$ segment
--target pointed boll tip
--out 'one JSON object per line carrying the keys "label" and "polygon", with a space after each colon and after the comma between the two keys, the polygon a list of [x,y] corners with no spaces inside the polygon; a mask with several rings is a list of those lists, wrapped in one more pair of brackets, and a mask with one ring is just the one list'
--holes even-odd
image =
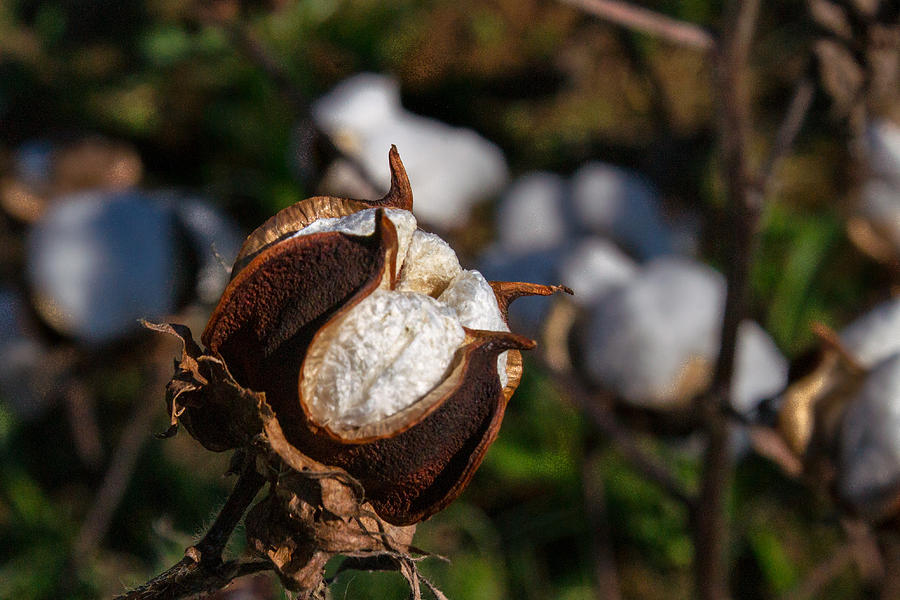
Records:
{"label": "pointed boll tip", "polygon": [[384,206],[406,210],[411,212],[413,207],[413,194],[408,176],[396,146],[392,144],[389,153],[389,163],[391,175],[391,186],[389,191],[378,203]]}

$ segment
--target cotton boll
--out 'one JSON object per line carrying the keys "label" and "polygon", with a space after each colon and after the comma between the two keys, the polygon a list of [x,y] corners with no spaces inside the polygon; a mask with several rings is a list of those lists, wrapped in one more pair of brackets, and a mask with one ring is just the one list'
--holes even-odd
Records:
{"label": "cotton boll", "polygon": [[900,127],[887,120],[875,120],[868,125],[865,137],[865,148],[868,166],[872,175],[890,182],[896,186],[900,186]]}
{"label": "cotton boll", "polygon": [[900,352],[900,299],[892,299],[878,305],[843,329],[840,334],[841,342],[859,364],[865,368],[872,368],[883,360],[896,353]]}
{"label": "cotton boll", "polygon": [[885,511],[895,508],[897,496],[900,491],[900,354],[894,354],[880,363],[867,377],[856,398],[850,401],[843,421],[840,436],[840,469],[838,483],[840,495],[862,513],[873,518],[885,517]]}
{"label": "cotton boll", "polygon": [[756,322],[746,321],[739,326],[736,353],[736,363],[732,391],[732,404],[737,411],[747,416],[752,417],[760,403],[784,390],[788,381],[788,363],[769,335]]}
{"label": "cotton boll", "polygon": [[636,275],[638,268],[634,261],[626,255],[614,243],[599,237],[589,237],[578,243],[562,260],[559,270],[560,283],[574,290],[573,301],[582,306],[591,306],[611,290],[632,280]]}
{"label": "cotton boll", "polygon": [[545,172],[537,172],[520,177],[506,191],[499,203],[495,220],[499,243],[508,251],[516,253],[546,249],[565,243],[570,234],[570,224],[572,217],[568,214],[568,185],[560,176]]}
{"label": "cotton boll", "polygon": [[589,375],[595,382],[615,392],[626,401],[637,406],[652,408],[665,408],[685,399],[704,388],[710,365],[718,349],[719,329],[724,306],[725,284],[721,275],[704,265],[679,258],[661,258],[650,262],[634,281],[611,292],[593,309],[584,338],[584,362]]}
{"label": "cotton boll", "polygon": [[422,221],[444,228],[453,228],[464,224],[473,203],[499,191],[509,178],[505,159],[499,148],[470,130],[455,128],[435,120],[415,115],[404,110],[400,104],[397,84],[388,77],[372,74],[361,74],[344,81],[313,104],[313,118],[335,141],[340,148],[358,160],[386,191],[391,177],[383,161],[384,150],[394,144],[404,149],[405,167],[415,190],[415,212]]}
{"label": "cotton boll", "polygon": [[30,232],[27,242],[26,274],[35,306],[43,319],[60,332],[87,343],[104,343],[135,329],[139,318],[159,318],[174,311],[185,287],[187,274],[182,263],[176,221],[172,213],[139,192],[109,193],[90,192],[62,199],[52,207]]}
{"label": "cotton boll", "polygon": [[658,200],[654,191],[643,179],[620,168],[597,162],[590,162],[581,167],[572,177],[572,199],[576,215],[580,222],[595,232],[611,236],[633,251],[641,258],[646,259],[672,252],[674,247],[671,234],[662,217]]}

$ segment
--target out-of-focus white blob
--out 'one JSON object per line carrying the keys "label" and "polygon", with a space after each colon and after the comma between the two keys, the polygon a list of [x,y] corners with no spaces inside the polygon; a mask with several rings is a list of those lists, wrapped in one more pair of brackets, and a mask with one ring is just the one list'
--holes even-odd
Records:
{"label": "out-of-focus white blob", "polygon": [[614,244],[606,239],[594,236],[582,239],[563,259],[559,269],[559,282],[574,291],[573,301],[580,306],[591,306],[601,299],[605,294],[633,279],[638,271],[637,265]]}
{"label": "out-of-focus white blob", "polygon": [[874,177],[889,181],[896,187],[900,187],[900,127],[888,120],[875,120],[868,124],[865,137],[865,151],[870,174]]}
{"label": "out-of-focus white blob", "polygon": [[627,402],[643,407],[664,408],[679,400],[685,400],[683,388],[693,376],[691,371],[709,369],[705,362],[717,352],[718,329],[724,304],[725,283],[721,275],[706,266],[683,259],[664,257],[650,262],[633,282],[609,293],[592,311],[585,341],[585,363],[589,374],[598,383],[614,391]]}
{"label": "out-of-focus white blob", "polygon": [[883,179],[874,178],[868,180],[862,187],[859,202],[857,209],[859,214],[876,228],[877,233],[881,235],[896,251],[900,250],[900,182],[895,182]]}
{"label": "out-of-focus white blob", "polygon": [[496,228],[499,243],[509,252],[518,253],[529,252],[551,248],[565,243],[572,233],[570,225],[572,220],[570,204],[568,200],[568,186],[563,178],[555,174],[544,172],[534,172],[518,178],[504,194],[499,203],[496,215]]}
{"label": "out-of-focus white blob", "polygon": [[29,334],[24,324],[27,310],[25,303],[21,296],[12,290],[0,288],[0,368],[0,397],[16,414],[19,418],[26,420],[40,414],[48,403],[43,388],[51,384],[40,373],[45,350],[38,340]]}
{"label": "out-of-focus white blob", "polygon": [[87,192],[55,203],[28,235],[26,272],[35,306],[45,321],[62,333],[87,343],[104,343],[134,329],[139,318],[159,318],[173,311],[184,289],[185,273],[178,252],[177,228],[174,215],[139,192],[99,193]]}
{"label": "out-of-focus white blob", "polygon": [[841,446],[838,484],[840,495],[864,515],[876,519],[887,516],[887,511],[896,509],[896,503],[900,489],[900,354],[895,354],[880,362],[868,375],[856,398],[850,401],[842,425],[840,442]]}
{"label": "out-of-focus white blob", "polygon": [[883,360],[896,353],[900,352],[900,299],[891,299],[878,305],[868,312],[855,320],[841,331],[840,338],[844,346],[863,368],[872,368]]}
{"label": "out-of-focus white blob", "polygon": [[[604,295],[591,314],[584,339],[585,367],[595,382],[613,391],[625,401],[636,406],[659,409],[674,408],[707,387],[713,364],[718,354],[726,284],[720,274],[702,264],[676,257],[663,257],[649,262],[636,278]],[[734,391],[734,408],[748,416],[761,401],[782,390],[787,380],[787,363],[767,334],[756,324],[748,322],[740,325]]]}
{"label": "out-of-focus white blob", "polygon": [[197,265],[195,298],[203,304],[212,304],[218,301],[229,280],[229,271],[227,265],[231,265],[238,254],[243,238],[237,225],[227,216],[202,199],[191,197],[183,197],[176,194],[162,194],[158,196],[163,204],[173,210],[179,222],[185,228]]}
{"label": "out-of-focus white blob", "polygon": [[[478,270],[490,281],[520,281],[544,284],[555,284],[557,277],[557,267],[566,253],[566,249],[562,247],[524,254],[509,254],[502,246],[493,245],[481,257],[478,264]],[[533,296],[519,298],[509,306],[509,320],[513,330],[533,338],[539,337],[544,318],[553,300],[549,297]]]}
{"label": "out-of-focus white blob", "polygon": [[315,122],[330,135],[339,148],[356,159],[387,190],[390,183],[390,174],[384,162],[384,154],[394,143],[400,151],[415,194],[415,213],[422,221],[444,228],[458,227],[465,222],[474,203],[499,191],[509,178],[504,156],[498,147],[470,130],[452,127],[438,121],[410,113],[401,107],[398,83],[386,76],[364,72],[345,80],[313,104],[312,111]]}
{"label": "out-of-focus white blob", "polygon": [[673,253],[675,249],[671,233],[662,216],[659,201],[652,187],[642,178],[621,168],[598,162],[590,162],[581,167],[572,177],[572,199],[575,213],[579,223],[597,233],[609,236],[618,241],[642,259],[647,259],[661,255]]}
{"label": "out-of-focus white blob", "polygon": [[755,411],[761,402],[774,396],[784,390],[788,382],[789,363],[777,347],[771,337],[756,322],[744,321],[739,326],[736,354],[736,362],[732,393],[732,404],[736,411],[752,418]]}

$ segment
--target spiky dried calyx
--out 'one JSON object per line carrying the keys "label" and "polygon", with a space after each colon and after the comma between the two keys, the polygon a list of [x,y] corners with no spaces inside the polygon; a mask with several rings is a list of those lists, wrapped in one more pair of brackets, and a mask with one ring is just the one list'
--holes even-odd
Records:
{"label": "spiky dried calyx", "polygon": [[325,197],[310,198],[280,212],[249,236],[236,261],[232,279],[201,337],[207,353],[177,376],[169,393],[172,413],[209,449],[220,450],[246,445],[260,429],[260,419],[246,417],[246,425],[223,427],[223,416],[243,401],[225,402],[206,393],[212,383],[263,393],[290,447],[323,464],[345,470],[363,485],[366,499],[381,518],[398,526],[418,522],[443,508],[465,488],[498,432],[505,408],[521,377],[521,350],[533,347],[535,342],[509,332],[505,311],[512,298],[525,294],[551,294],[559,287],[487,282],[478,272],[462,270],[451,248],[438,237],[416,229],[409,183],[395,147],[391,149],[392,189],[381,201],[362,201]]}

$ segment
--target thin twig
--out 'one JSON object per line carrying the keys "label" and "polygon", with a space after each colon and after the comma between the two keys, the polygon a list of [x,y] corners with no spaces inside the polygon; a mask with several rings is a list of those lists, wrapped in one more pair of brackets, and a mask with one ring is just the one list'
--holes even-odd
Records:
{"label": "thin twig", "polygon": [[222,554],[229,538],[246,510],[266,481],[257,472],[252,458],[246,459],[234,488],[211,526],[202,540],[186,550],[184,558],[173,566],[136,589],[120,596],[115,600],[173,600],[191,595],[220,589],[236,578],[248,574],[271,569],[273,565],[268,561],[222,561]]}
{"label": "thin twig", "polygon": [[810,77],[803,77],[796,85],[789,107],[781,123],[774,142],[767,158],[763,165],[759,179],[764,193],[768,195],[773,185],[774,177],[780,162],[790,150],[805,120],[814,97],[815,89],[814,83]]}
{"label": "thin twig", "polygon": [[588,452],[583,464],[582,479],[585,509],[591,536],[594,564],[594,580],[598,600],[620,600],[621,596],[616,563],[612,546],[612,539],[606,506],[605,491],[602,479],[598,474],[598,455],[594,452]]}
{"label": "thin twig", "polygon": [[731,446],[731,424],[723,407],[731,406],[731,384],[734,372],[738,327],[748,314],[750,271],[757,241],[756,236],[762,206],[762,193],[751,182],[746,151],[750,129],[749,92],[746,87],[747,61],[759,9],[759,0],[731,2],[727,28],[722,36],[723,46],[716,51],[717,87],[720,108],[719,129],[726,178],[728,230],[723,241],[729,243],[726,274],[727,288],[719,354],[709,392],[700,400],[707,438],[699,501],[694,516],[694,573],[697,597],[703,600],[720,600],[729,596],[727,551],[729,535],[726,502],[733,474]]}
{"label": "thin twig", "polygon": [[114,451],[112,459],[91,508],[88,513],[73,546],[73,558],[75,563],[81,563],[92,554],[106,533],[112,518],[132,477],[141,450],[147,440],[151,438],[150,429],[153,417],[159,406],[148,399],[141,398],[134,410],[127,425],[121,434],[119,442]]}
{"label": "thin twig", "polygon": [[595,16],[630,29],[655,36],[677,44],[708,51],[714,48],[715,40],[712,34],[702,27],[666,16],[647,9],[616,0],[561,0],[566,3],[577,7]]}

